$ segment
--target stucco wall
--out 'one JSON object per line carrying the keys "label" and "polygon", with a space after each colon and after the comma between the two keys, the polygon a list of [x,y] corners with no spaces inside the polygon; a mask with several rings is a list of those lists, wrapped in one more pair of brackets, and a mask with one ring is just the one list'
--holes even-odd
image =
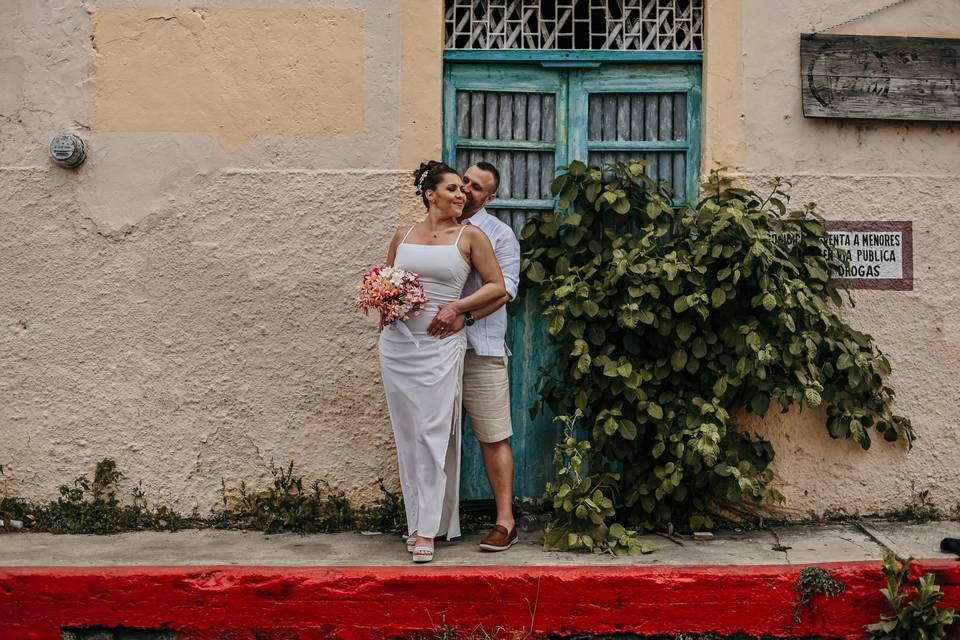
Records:
{"label": "stucco wall", "polygon": [[747,142],[744,132],[745,121],[744,90],[743,11],[742,0],[714,0],[705,3],[704,47],[702,69],[702,84],[703,90],[702,111],[703,125],[701,129],[701,173],[705,175],[712,170],[722,168],[730,174],[739,175],[745,168]]}
{"label": "stucco wall", "polygon": [[[846,3],[801,0],[790,3],[743,0],[743,73],[746,155],[743,169],[750,184],[759,189],[771,176],[780,175],[793,182],[792,192],[798,202],[816,201],[825,217],[834,220],[906,220],[913,221],[914,291],[853,291],[857,306],[844,314],[853,325],[872,334],[894,365],[891,381],[898,394],[897,410],[912,419],[918,438],[912,451],[876,440],[869,453],[850,443],[834,441],[824,432],[822,411],[773,417],[757,429],[771,438],[778,453],[776,468],[786,500],[785,512],[801,516],[825,511],[884,512],[900,509],[921,491],[929,491],[932,502],[945,512],[960,508],[960,419],[956,410],[960,392],[960,261],[960,228],[953,222],[960,218],[960,124],[804,119],[800,101],[799,33],[823,29],[886,4],[862,0]],[[951,0],[914,0],[829,32],[960,38],[960,4]]]}
{"label": "stucco wall", "polygon": [[[308,477],[325,479],[354,498],[371,499],[378,475],[395,484],[395,462],[375,354],[376,326],[352,309],[353,285],[366,266],[379,261],[395,225],[421,215],[407,175],[419,160],[440,155],[442,49],[440,4],[418,0],[214,0],[197,9],[184,3],[105,0],[49,4],[9,0],[0,4],[0,426],[0,458],[15,494],[44,499],[103,456],[112,456],[156,500],[204,511],[217,501],[221,477],[230,485],[268,479],[267,462],[294,460]],[[958,215],[960,132],[952,125],[819,122],[804,120],[800,111],[798,33],[825,27],[876,7],[879,2],[708,0],[704,84],[703,171],[724,164],[757,185],[773,174],[794,179],[797,199],[818,201],[829,218],[913,221],[916,274],[913,292],[859,292],[850,320],[874,334],[893,360],[900,410],[913,419],[920,438],[911,453],[880,443],[869,452],[827,438],[817,412],[775,417],[756,427],[774,440],[787,513],[801,517],[833,510],[876,512],[901,508],[914,490],[928,489],[942,510],[954,506],[960,443],[952,404],[960,395],[960,331],[953,315],[958,306],[957,234],[949,222]],[[960,36],[960,17],[952,0],[914,0],[843,31]],[[75,131],[89,143],[89,161],[77,172],[55,168],[45,157],[51,137]]]}
{"label": "stucco wall", "polygon": [[[377,496],[377,476],[396,484],[392,440],[375,357],[376,325],[352,308],[358,274],[382,258],[395,226],[422,213],[408,174],[419,160],[439,153],[441,13],[426,3],[374,0],[318,2],[210,2],[196,10],[180,3],[76,2],[53,3],[7,2],[0,4],[0,301],[0,457],[12,492],[27,498],[47,498],[102,457],[113,456],[132,481],[142,480],[149,499],[204,511],[217,501],[221,477],[230,485],[266,481],[269,461],[296,461],[301,471],[363,500]],[[58,169],[45,156],[51,137],[73,131],[87,141],[89,161],[77,171]]]}

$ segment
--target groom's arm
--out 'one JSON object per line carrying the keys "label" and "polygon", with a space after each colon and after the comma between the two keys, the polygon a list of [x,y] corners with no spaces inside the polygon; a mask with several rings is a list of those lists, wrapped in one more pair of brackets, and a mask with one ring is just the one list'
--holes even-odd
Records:
{"label": "groom's arm", "polygon": [[[476,320],[483,318],[492,314],[513,298],[509,293],[502,296],[486,306],[472,312],[471,313],[472,317]],[[461,314],[461,320],[466,318]]]}
{"label": "groom's arm", "polygon": [[516,297],[519,285],[521,254],[519,242],[511,230],[506,238],[499,243],[495,251],[497,259],[503,274],[505,288],[508,296],[500,305],[491,311],[491,313],[504,304],[512,300]]}
{"label": "groom's arm", "polygon": [[[506,294],[483,307],[470,313],[476,321],[492,314],[505,304],[515,298],[518,290],[520,273],[520,247],[518,241],[511,231],[509,237],[497,243],[495,247],[495,254],[503,275]],[[462,330],[465,324],[465,316],[461,313],[446,332],[442,333],[439,337],[445,338]]]}
{"label": "groom's arm", "polygon": [[[472,317],[477,320],[490,315],[512,299],[509,293],[502,296],[486,306],[471,312]],[[455,334],[465,327],[465,314],[459,314],[451,323],[448,329],[444,332],[436,334],[443,339]]]}
{"label": "groom's arm", "polygon": [[495,248],[495,254],[503,275],[506,294],[482,308],[472,312],[473,318],[478,320],[492,314],[505,304],[516,297],[519,285],[520,267],[520,250],[519,243],[511,231],[508,239],[501,240]]}

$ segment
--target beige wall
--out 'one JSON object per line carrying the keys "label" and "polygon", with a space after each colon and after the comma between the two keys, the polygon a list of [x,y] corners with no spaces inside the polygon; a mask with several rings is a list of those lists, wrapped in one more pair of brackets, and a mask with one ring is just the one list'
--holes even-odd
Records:
{"label": "beige wall", "polygon": [[[23,0],[0,3],[0,377],[0,462],[11,475],[10,490],[29,498],[53,497],[57,485],[87,471],[98,458],[111,455],[154,499],[204,511],[216,501],[220,482],[267,480],[267,463],[295,460],[303,471],[359,498],[374,497],[376,476],[396,484],[392,440],[376,362],[375,327],[352,308],[354,283],[365,268],[378,261],[396,224],[420,215],[408,172],[422,159],[439,156],[441,136],[442,18],[440,3],[423,0],[214,0],[199,8],[177,1],[70,0],[61,7]],[[956,255],[960,132],[952,125],[819,122],[802,119],[797,53],[800,34],[874,9],[880,2],[708,0],[704,85],[703,170],[724,164],[756,184],[772,174],[790,177],[798,200],[817,200],[830,218],[914,220],[916,277],[914,292],[859,292],[851,320],[874,334],[893,360],[901,410],[914,420],[920,439],[911,453],[881,443],[868,453],[825,437],[821,415],[809,412],[757,426],[777,445],[780,483],[793,516],[842,509],[869,513],[901,508],[912,488],[928,489],[943,510],[956,501],[960,436],[953,403],[960,395],[960,341]],[[960,36],[960,17],[952,0],[915,0],[843,30]],[[88,142],[90,160],[77,172],[55,168],[46,158],[46,144],[60,132],[76,132]]]}
{"label": "beige wall", "polygon": [[[954,222],[960,219],[960,126],[956,123],[902,123],[805,119],[800,106],[799,33],[823,29],[883,6],[884,2],[862,0],[850,2],[743,0],[741,35],[743,46],[741,79],[727,84],[742,84],[745,157],[732,144],[726,158],[744,158],[742,169],[751,185],[759,189],[773,175],[791,180],[796,202],[816,201],[828,220],[911,220],[914,234],[914,291],[854,291],[857,307],[844,313],[851,323],[873,335],[894,364],[892,382],[898,393],[897,409],[912,419],[919,440],[908,454],[901,446],[877,442],[866,454],[851,443],[831,440],[824,431],[822,411],[773,417],[757,429],[771,438],[778,455],[775,467],[787,502],[783,511],[796,516],[833,511],[869,513],[899,510],[914,492],[929,490],[932,500],[943,512],[958,508],[960,479],[960,421],[956,408],[960,393],[960,263],[960,228]],[[829,33],[930,36],[960,38],[960,4],[952,0],[913,0]],[[722,126],[706,132],[723,140]]]}
{"label": "beige wall", "polygon": [[732,175],[739,175],[745,170],[747,141],[744,133],[745,119],[743,70],[743,49],[742,0],[714,0],[705,2],[705,17],[703,65],[702,70],[702,117],[701,174],[708,175],[711,170],[722,170]]}
{"label": "beige wall", "polygon": [[[441,11],[420,1],[374,0],[207,2],[199,10],[179,2],[68,1],[64,7],[25,1],[0,4],[0,287],[0,395],[0,460],[11,479],[10,490],[27,498],[53,497],[59,484],[89,470],[94,460],[112,455],[133,480],[142,479],[149,498],[205,510],[216,501],[221,476],[230,485],[267,480],[269,462],[294,460],[308,477],[325,479],[355,498],[374,498],[378,475],[395,484],[395,460],[375,355],[376,326],[353,309],[354,284],[365,269],[381,259],[398,221],[421,215],[408,172],[421,160],[439,154]],[[61,170],[47,161],[46,146],[60,132],[79,133],[88,143],[89,161],[77,171]]]}

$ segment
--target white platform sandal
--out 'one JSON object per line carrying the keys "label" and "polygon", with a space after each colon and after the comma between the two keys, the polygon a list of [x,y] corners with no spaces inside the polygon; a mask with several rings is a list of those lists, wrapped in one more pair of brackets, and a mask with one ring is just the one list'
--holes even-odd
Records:
{"label": "white platform sandal", "polygon": [[415,545],[412,552],[412,559],[414,563],[424,563],[432,561],[434,557],[434,546],[422,545]]}
{"label": "white platform sandal", "polygon": [[415,532],[405,539],[405,543],[407,552],[412,553],[414,550],[417,536]]}

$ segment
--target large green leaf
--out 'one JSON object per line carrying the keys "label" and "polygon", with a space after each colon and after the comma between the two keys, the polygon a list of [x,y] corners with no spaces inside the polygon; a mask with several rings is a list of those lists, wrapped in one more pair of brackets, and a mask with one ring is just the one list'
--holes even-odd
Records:
{"label": "large green leaf", "polygon": [[538,262],[533,262],[527,270],[526,275],[531,281],[538,284],[543,282],[546,274],[542,263]]}
{"label": "large green leaf", "polygon": [[725,303],[726,299],[726,294],[723,289],[718,287],[719,288],[715,288],[711,294],[711,301],[714,307],[720,307]]}
{"label": "large green leaf", "polygon": [[637,436],[637,427],[631,420],[622,420],[619,425],[619,432],[622,437],[627,440],[634,440]]}
{"label": "large green leaf", "polygon": [[657,404],[652,402],[647,405],[646,412],[653,418],[659,420],[663,419],[663,409]]}
{"label": "large green leaf", "polygon": [[682,322],[677,325],[676,330],[677,334],[681,341],[684,341],[688,340],[695,330],[694,326],[686,322]]}
{"label": "large green leaf", "polygon": [[683,349],[676,349],[671,356],[671,363],[675,371],[680,371],[686,366],[688,357],[686,351]]}

